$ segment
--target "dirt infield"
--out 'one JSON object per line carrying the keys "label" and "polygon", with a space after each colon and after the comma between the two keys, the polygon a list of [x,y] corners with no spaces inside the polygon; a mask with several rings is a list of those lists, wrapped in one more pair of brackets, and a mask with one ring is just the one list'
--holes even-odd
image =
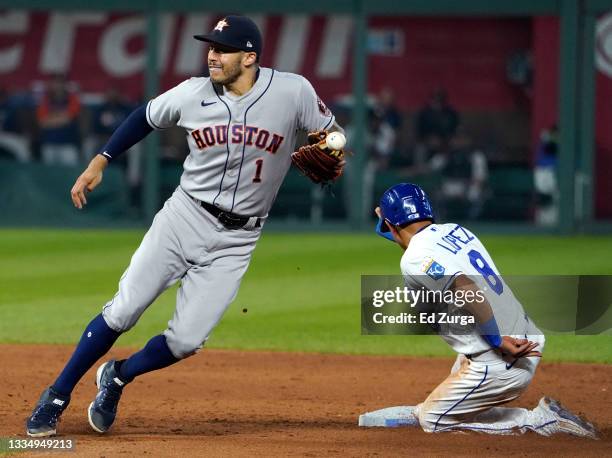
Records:
{"label": "dirt infield", "polygon": [[[602,441],[592,441],[560,435],[550,438],[529,434],[519,437],[481,435],[473,433],[431,435],[414,428],[388,429],[363,429],[356,426],[359,413],[389,406],[417,404],[448,372],[452,362],[446,359],[431,359],[207,350],[175,366],[143,376],[126,389],[115,425],[107,435],[101,436],[91,431],[86,418],[86,408],[95,395],[94,371],[90,371],[74,392],[70,407],[63,417],[59,437],[76,441],[76,452],[68,456],[393,456],[403,455],[452,456],[497,455],[610,455],[612,447],[612,366],[542,363],[533,384],[517,405],[533,407],[541,395],[548,394],[595,422],[602,432]],[[49,384],[67,359],[73,348],[64,346],[22,346],[0,345],[3,365],[0,375],[0,437],[24,437],[24,422],[41,391]],[[126,357],[129,350],[111,350],[111,357]]]}

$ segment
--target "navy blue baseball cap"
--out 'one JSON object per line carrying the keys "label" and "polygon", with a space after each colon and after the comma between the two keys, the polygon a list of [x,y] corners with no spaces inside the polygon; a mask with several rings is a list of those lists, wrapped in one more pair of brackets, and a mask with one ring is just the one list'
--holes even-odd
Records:
{"label": "navy blue baseball cap", "polygon": [[202,41],[219,44],[227,47],[248,52],[256,52],[259,58],[262,47],[262,39],[260,31],[254,21],[244,16],[230,15],[218,21],[214,28],[210,33],[202,35],[194,35],[195,39]]}

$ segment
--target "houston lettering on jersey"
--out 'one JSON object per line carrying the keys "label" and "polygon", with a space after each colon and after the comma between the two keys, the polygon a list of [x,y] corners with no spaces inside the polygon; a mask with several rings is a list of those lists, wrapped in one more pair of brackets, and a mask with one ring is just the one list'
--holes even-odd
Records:
{"label": "houston lettering on jersey", "polygon": [[[284,137],[278,134],[253,126],[238,124],[231,125],[230,140],[232,144],[244,144],[250,146],[254,146],[259,149],[275,154],[282,144]],[[192,131],[191,135],[200,150],[216,145],[222,145],[227,143],[228,139],[228,132],[227,125],[217,125],[217,126],[198,129]]]}

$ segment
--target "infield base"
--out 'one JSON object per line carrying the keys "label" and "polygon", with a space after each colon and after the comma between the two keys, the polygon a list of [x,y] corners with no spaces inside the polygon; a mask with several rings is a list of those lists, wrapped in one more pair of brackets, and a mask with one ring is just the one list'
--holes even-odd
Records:
{"label": "infield base", "polygon": [[394,406],[366,413],[359,416],[358,425],[361,427],[419,427],[418,419],[414,412],[415,406]]}

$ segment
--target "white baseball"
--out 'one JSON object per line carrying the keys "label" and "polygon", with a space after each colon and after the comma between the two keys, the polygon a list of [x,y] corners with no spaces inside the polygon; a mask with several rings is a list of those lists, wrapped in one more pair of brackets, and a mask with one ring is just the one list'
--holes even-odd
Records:
{"label": "white baseball", "polygon": [[326,136],[326,145],[329,149],[337,151],[342,150],[346,143],[346,138],[342,133],[338,132],[333,132]]}

